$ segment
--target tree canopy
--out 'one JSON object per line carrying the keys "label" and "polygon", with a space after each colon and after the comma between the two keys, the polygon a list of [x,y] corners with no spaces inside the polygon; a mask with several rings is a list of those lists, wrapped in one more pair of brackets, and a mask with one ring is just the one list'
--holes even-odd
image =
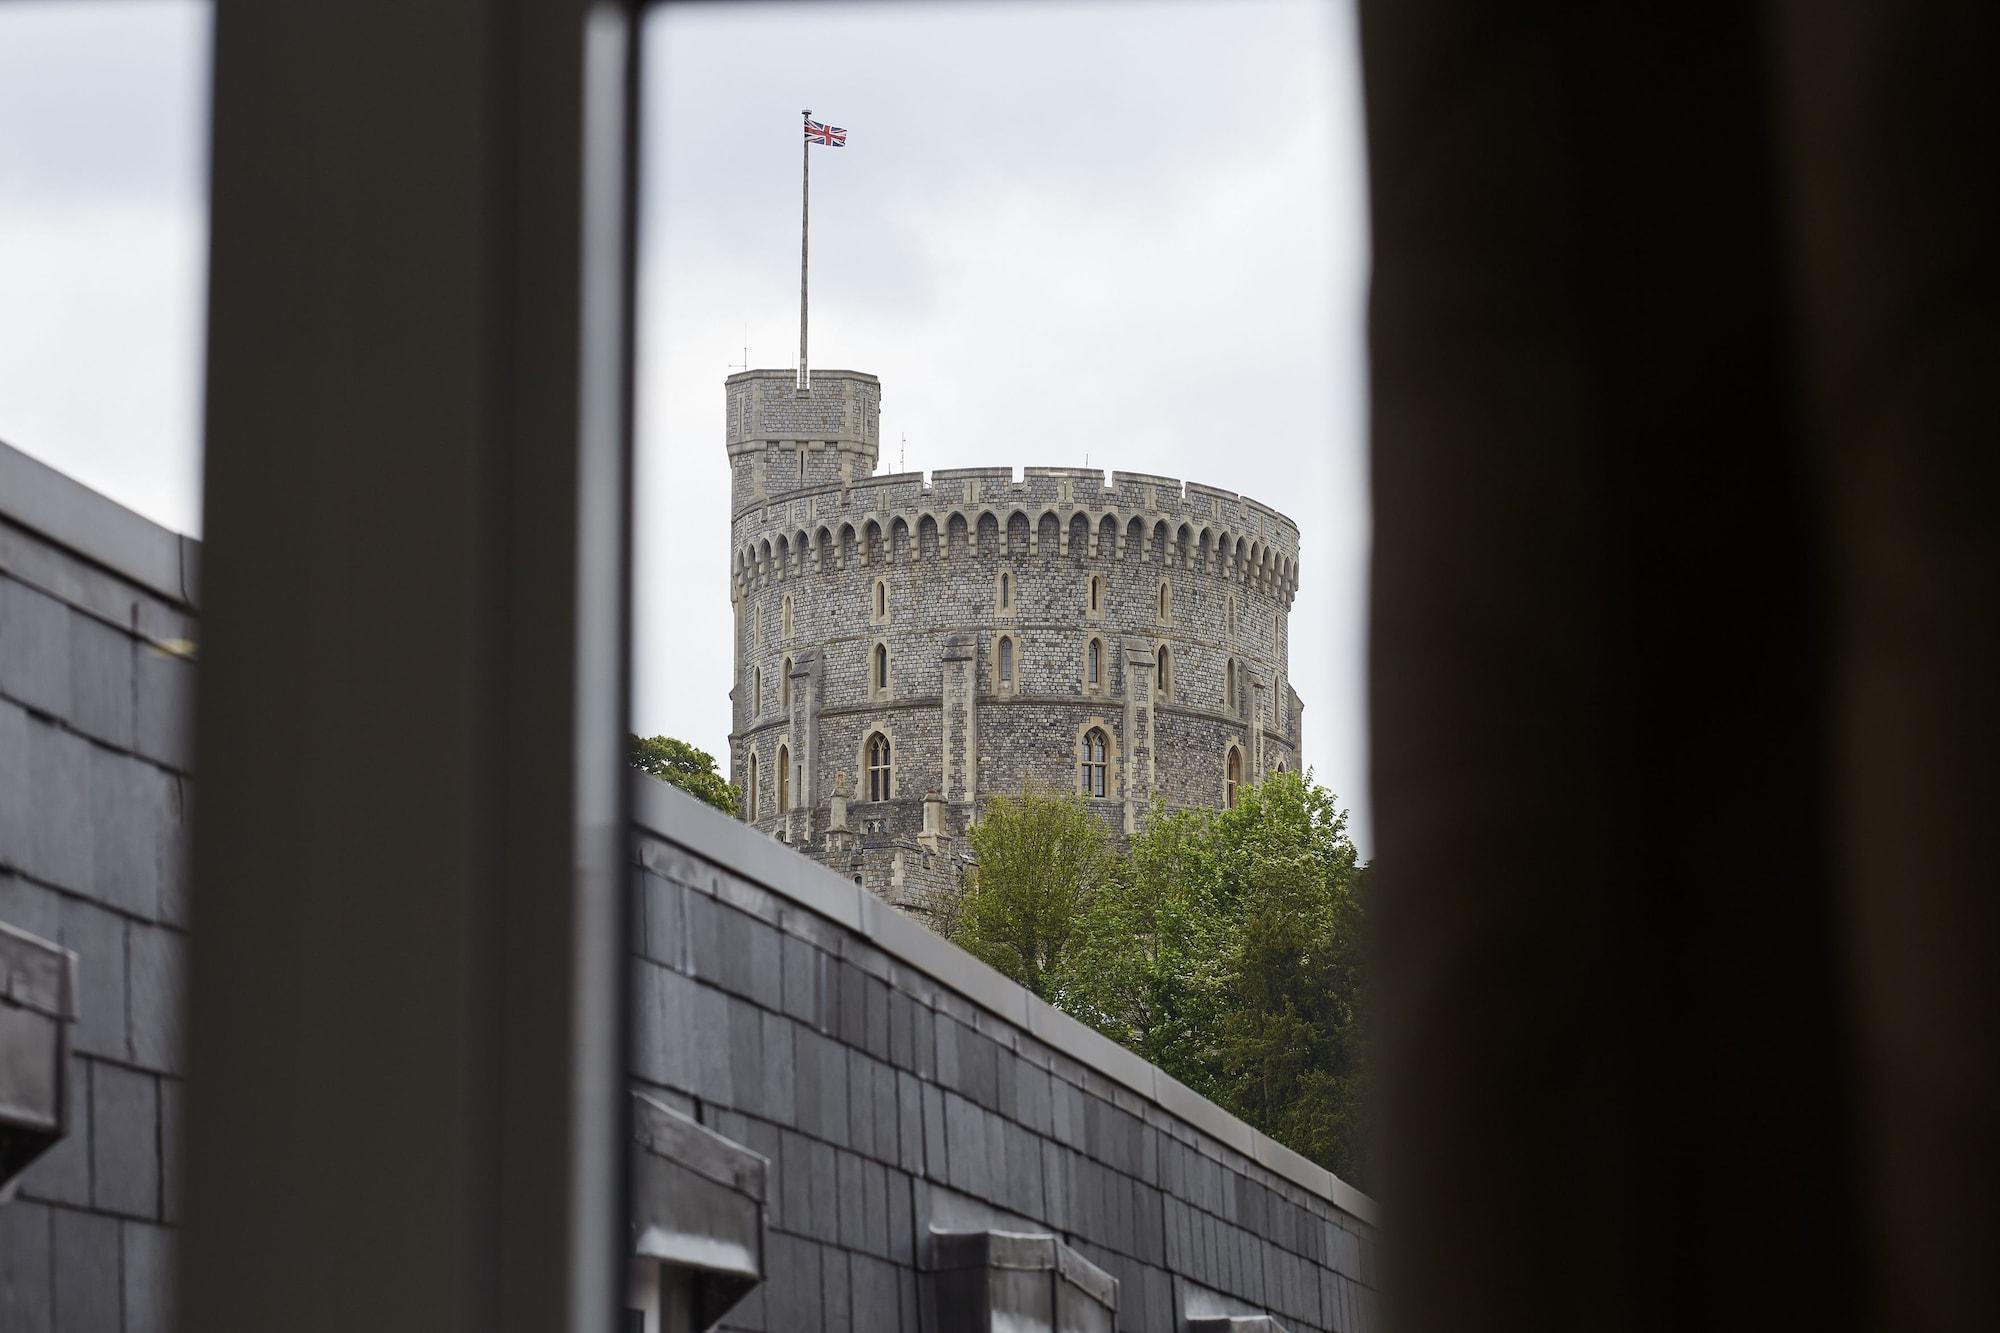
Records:
{"label": "tree canopy", "polygon": [[1080,799],[1030,789],[1018,797],[996,796],[990,800],[969,835],[976,861],[947,930],[955,942],[1042,998],[1056,1002],[1063,981],[1062,966],[1073,935],[1112,866],[1109,838],[1103,825]]}
{"label": "tree canopy", "polygon": [[1365,1158],[1362,933],[1364,872],[1333,795],[1299,774],[1275,774],[1261,786],[1242,788],[1232,809],[1167,811],[1159,805],[1123,855],[1112,852],[1103,826],[1079,799],[1064,797],[995,798],[973,837],[979,865],[953,927],[953,939],[1000,971],[1126,1046],[1259,1129],[1360,1186],[1369,1174]]}
{"label": "tree canopy", "polygon": [[681,788],[714,807],[732,815],[738,811],[738,791],[717,772],[717,761],[712,755],[684,741],[663,735],[644,738],[633,735],[628,738],[628,763],[656,778]]}

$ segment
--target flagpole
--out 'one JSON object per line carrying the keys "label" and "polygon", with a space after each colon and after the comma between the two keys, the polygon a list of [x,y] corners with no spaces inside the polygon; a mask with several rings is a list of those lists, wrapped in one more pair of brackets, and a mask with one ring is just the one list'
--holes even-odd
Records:
{"label": "flagpole", "polygon": [[[806,244],[812,220],[812,141],[804,135],[804,124],[800,124],[800,137],[798,141],[798,387],[812,389],[812,370],[806,369]],[[797,112],[805,120],[812,120],[812,111]]]}

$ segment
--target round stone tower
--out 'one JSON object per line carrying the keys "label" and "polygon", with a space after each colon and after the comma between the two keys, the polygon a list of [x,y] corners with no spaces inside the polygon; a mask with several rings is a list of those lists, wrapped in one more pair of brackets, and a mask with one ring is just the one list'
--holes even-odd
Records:
{"label": "round stone tower", "polygon": [[1158,476],[1060,468],[964,469],[876,476],[880,381],[862,372],[814,371],[810,390],[798,390],[791,370],[753,370],[726,380],[732,483],[731,595],[736,619],[730,777],[744,794],[743,817],[913,913],[929,913],[956,884],[967,858],[964,834],[986,796],[1037,787],[1080,793],[1121,838],[1138,830],[1156,795],[1170,807],[1228,805],[1237,785],[1298,764],[1302,704],[1288,684],[1288,614],[1296,589],[1298,528],[1277,511],[1233,493]]}

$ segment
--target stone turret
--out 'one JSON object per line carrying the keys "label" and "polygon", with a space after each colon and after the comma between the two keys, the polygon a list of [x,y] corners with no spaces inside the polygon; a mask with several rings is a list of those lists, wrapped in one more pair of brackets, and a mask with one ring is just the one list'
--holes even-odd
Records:
{"label": "stone turret", "polygon": [[732,474],[730,589],[736,617],[730,776],[745,792],[744,818],[909,911],[931,911],[952,891],[969,860],[968,831],[986,799],[1034,786],[1077,792],[1119,838],[1137,832],[1156,798],[1170,807],[1221,806],[1240,784],[1299,764],[1301,707],[1288,682],[1288,614],[1297,589],[1299,530],[1285,515],[1242,495],[1161,476],[1074,468],[976,468],[877,476],[880,386],[872,375],[817,371],[810,394],[800,394],[790,371],[749,371],[726,380]]}
{"label": "stone turret", "polygon": [[814,371],[810,389],[798,388],[793,370],[757,369],[737,373],[726,380],[727,450],[731,460],[733,509],[808,487],[845,483],[874,474],[879,450],[880,383],[874,375],[846,370]]}

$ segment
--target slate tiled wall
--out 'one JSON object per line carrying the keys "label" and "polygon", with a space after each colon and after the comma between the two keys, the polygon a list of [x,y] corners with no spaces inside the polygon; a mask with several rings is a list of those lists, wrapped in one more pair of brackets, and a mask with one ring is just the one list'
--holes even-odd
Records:
{"label": "slate tiled wall", "polygon": [[[634,1076],[652,1092],[771,1159],[769,1278],[723,1325],[742,1330],[919,1330],[919,1251],[927,1230],[996,1226],[1054,1231],[1121,1281],[1120,1329],[1179,1330],[1188,1310],[1273,1313],[1293,1331],[1373,1329],[1373,1233],[1369,1225],[1200,1130],[1091,1064],[984,1008],[877,940],[769,886],[788,872],[823,877],[829,893],[847,888],[816,865],[767,841],[757,858],[727,858],[642,826],[635,851]],[[725,826],[718,837],[760,838],[666,791],[660,808]],[[939,941],[926,954],[972,962]]]}
{"label": "slate tiled wall", "polygon": [[[0,920],[59,942],[79,954],[79,1017],[70,1034],[68,1137],[24,1175],[16,1201],[0,1205],[0,1329],[8,1333],[135,1332],[169,1328],[178,1178],[172,1152],[184,1073],[180,1021],[188,922],[185,841],[190,799],[193,612],[185,600],[142,585],[0,515]],[[168,551],[179,539],[152,528]]]}

